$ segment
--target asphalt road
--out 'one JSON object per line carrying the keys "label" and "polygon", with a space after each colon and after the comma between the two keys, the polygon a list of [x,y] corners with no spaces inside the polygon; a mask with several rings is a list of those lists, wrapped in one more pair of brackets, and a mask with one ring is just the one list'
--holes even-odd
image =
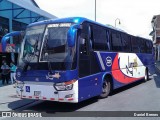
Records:
{"label": "asphalt road", "polygon": [[[94,98],[77,104],[66,103],[50,102],[51,101],[39,102],[39,103],[34,105],[34,104],[24,108],[24,109],[19,110],[25,112],[30,111],[39,112],[47,114],[51,116],[57,115],[62,116],[66,113],[71,113],[75,111],[160,111],[160,71],[156,71],[156,72],[157,73],[152,76],[149,77],[151,78],[148,82],[139,81],[135,83],[116,90],[114,91],[112,95],[107,98],[103,99]],[[155,120],[155,118],[146,118],[149,120]],[[122,120],[127,120],[127,118],[126,118]]]}

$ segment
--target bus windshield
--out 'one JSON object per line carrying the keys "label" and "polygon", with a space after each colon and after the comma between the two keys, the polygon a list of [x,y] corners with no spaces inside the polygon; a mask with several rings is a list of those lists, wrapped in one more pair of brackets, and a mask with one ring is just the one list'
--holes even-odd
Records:
{"label": "bus windshield", "polygon": [[[67,43],[67,35],[69,28],[70,27],[61,27],[54,25],[48,25],[48,27],[47,28],[44,37],[45,35],[43,42],[42,51],[40,59],[40,61],[58,62],[65,62],[63,61],[69,62],[69,58],[67,61],[67,57],[70,58],[68,55],[69,51],[69,49]],[[47,58],[46,56],[47,53]]]}
{"label": "bus windshield", "polygon": [[40,51],[41,43],[45,27],[45,25],[40,25],[42,26],[36,26],[28,28],[27,27],[26,34],[24,41],[23,56],[22,54],[23,58],[22,56],[23,61],[30,62],[37,62],[38,60],[39,53]]}
{"label": "bus windshield", "polygon": [[70,29],[71,23],[56,23],[58,24],[41,25],[28,28],[26,32],[26,35],[22,44],[22,51],[21,56],[19,62],[19,64],[24,63],[24,64],[27,63],[33,64],[34,62],[35,64],[30,66],[30,68],[35,69],[37,68],[33,68],[31,67],[35,67],[36,62],[38,67],[37,69],[41,69],[45,70],[47,69],[46,67],[48,63],[50,64],[49,67],[50,67],[54,70],[60,70],[73,69],[72,63],[73,64],[75,64],[74,58],[75,54],[75,47],[72,48],[68,46],[67,38],[69,27]]}

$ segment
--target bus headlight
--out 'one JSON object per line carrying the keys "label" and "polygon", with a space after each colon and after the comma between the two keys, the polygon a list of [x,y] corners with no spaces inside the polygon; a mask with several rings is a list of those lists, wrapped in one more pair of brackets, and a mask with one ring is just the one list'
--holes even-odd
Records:
{"label": "bus headlight", "polygon": [[60,83],[58,83],[54,84],[54,88],[58,91],[63,91],[72,90],[73,86],[73,84],[77,81],[75,80],[71,80],[71,81]]}

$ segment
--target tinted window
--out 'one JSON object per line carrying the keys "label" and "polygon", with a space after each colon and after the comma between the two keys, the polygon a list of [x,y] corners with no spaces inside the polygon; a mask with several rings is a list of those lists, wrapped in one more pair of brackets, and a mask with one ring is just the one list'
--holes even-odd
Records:
{"label": "tinted window", "polygon": [[139,44],[136,38],[137,37],[132,37],[131,41],[132,45],[132,52],[137,53],[139,52],[139,45],[137,44]]}
{"label": "tinted window", "polygon": [[140,38],[138,38],[138,41],[140,53],[145,53],[146,51],[145,47],[146,49],[145,44],[145,43],[144,39]]}
{"label": "tinted window", "polygon": [[93,38],[92,42],[93,40],[92,46],[94,50],[108,50],[107,43],[107,34],[106,30],[98,26],[93,26]]}
{"label": "tinted window", "polygon": [[111,34],[111,38],[112,50],[115,51],[122,51],[122,46],[120,34],[116,32],[112,32]]}
{"label": "tinted window", "polygon": [[130,52],[131,50],[131,44],[130,37],[126,34],[121,34],[122,38],[123,51],[126,52]]}
{"label": "tinted window", "polygon": [[153,45],[151,41],[146,40],[146,53],[150,53],[151,54],[152,53]]}

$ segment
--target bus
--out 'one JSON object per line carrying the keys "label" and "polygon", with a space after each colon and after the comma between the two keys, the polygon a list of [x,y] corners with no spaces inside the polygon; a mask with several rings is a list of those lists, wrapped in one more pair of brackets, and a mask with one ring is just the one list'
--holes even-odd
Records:
{"label": "bus", "polygon": [[17,86],[16,91],[18,97],[26,99],[34,99],[54,101],[62,102],[77,103],[91,98],[97,96],[101,98],[106,98],[113,90],[132,83],[141,80],[147,81],[154,68],[154,58],[153,45],[151,40],[136,36],[131,35],[119,29],[106,25],[95,22],[86,18],[78,17],[72,17],[70,18],[64,18],[44,21],[33,23],[27,26],[23,40],[21,44],[21,50],[18,59],[18,67],[16,75],[17,79]]}

